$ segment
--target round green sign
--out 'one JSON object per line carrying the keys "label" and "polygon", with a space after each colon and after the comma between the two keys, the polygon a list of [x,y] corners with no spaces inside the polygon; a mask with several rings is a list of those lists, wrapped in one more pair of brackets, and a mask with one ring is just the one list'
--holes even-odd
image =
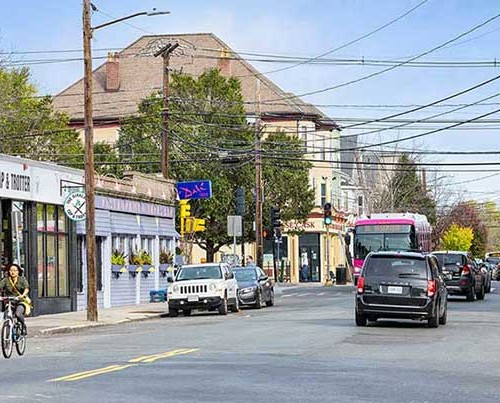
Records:
{"label": "round green sign", "polygon": [[66,198],[64,202],[64,210],[69,219],[76,221],[81,221],[85,220],[86,216],[86,206],[85,193],[81,191],[76,191],[69,194]]}

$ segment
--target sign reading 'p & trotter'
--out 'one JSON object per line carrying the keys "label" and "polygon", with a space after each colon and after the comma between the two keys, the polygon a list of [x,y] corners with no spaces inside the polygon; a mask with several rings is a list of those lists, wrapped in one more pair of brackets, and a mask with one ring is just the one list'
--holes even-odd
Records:
{"label": "sign reading 'p & trotter'", "polygon": [[0,189],[10,190],[14,191],[27,192],[29,193],[31,190],[31,184],[30,177],[26,175],[19,174],[13,173],[6,171],[0,171]]}

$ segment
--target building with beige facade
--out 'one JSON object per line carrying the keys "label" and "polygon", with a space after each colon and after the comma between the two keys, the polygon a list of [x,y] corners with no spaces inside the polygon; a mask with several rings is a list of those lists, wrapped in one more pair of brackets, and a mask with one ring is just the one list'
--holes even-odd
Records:
{"label": "building with beige facade", "polygon": [[[259,72],[219,38],[210,33],[143,36],[120,52],[111,54],[106,62],[94,70],[93,78],[95,141],[116,142],[123,120],[137,113],[137,108],[141,100],[162,89],[163,65],[162,58],[153,55],[168,43],[178,43],[179,47],[171,54],[170,65],[172,70],[199,77],[207,69],[218,68],[223,75],[237,77],[240,82],[247,115],[252,118],[256,113],[256,86],[259,81],[260,113],[264,135],[279,130],[298,136],[303,141],[307,158],[314,162],[309,174],[309,185],[315,190],[315,206],[305,223],[285,223],[280,260],[286,271],[285,277],[291,281],[325,281],[328,270],[345,263],[345,257],[342,236],[346,219],[341,212],[341,175],[339,162],[340,130],[337,124],[314,106],[283,90]],[[68,114],[72,126],[79,130],[83,129],[83,80],[79,80],[54,97],[55,108]],[[326,202],[333,203],[334,221],[328,232],[323,223],[323,207]],[[264,266],[269,265],[271,245],[265,245]],[[191,261],[200,261],[203,257],[203,251],[194,249]],[[246,250],[254,254],[253,246],[249,245]],[[231,253],[230,247],[220,253]]]}

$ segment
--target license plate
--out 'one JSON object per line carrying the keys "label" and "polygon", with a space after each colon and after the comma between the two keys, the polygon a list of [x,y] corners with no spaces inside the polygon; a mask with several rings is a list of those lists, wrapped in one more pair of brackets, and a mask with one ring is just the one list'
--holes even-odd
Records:
{"label": "license plate", "polygon": [[197,296],[188,296],[188,302],[195,302],[199,301],[199,297]]}
{"label": "license plate", "polygon": [[388,286],[387,291],[388,294],[402,294],[403,292],[403,288],[399,286]]}

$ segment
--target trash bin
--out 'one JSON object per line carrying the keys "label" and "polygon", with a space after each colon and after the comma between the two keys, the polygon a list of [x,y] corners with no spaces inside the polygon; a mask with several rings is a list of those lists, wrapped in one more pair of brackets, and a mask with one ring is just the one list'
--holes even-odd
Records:
{"label": "trash bin", "polygon": [[347,274],[346,267],[340,265],[336,267],[336,283],[340,285],[345,285],[347,282]]}
{"label": "trash bin", "polygon": [[165,302],[166,300],[166,289],[164,290],[151,290],[149,294],[150,294],[150,301],[151,303],[156,302]]}

